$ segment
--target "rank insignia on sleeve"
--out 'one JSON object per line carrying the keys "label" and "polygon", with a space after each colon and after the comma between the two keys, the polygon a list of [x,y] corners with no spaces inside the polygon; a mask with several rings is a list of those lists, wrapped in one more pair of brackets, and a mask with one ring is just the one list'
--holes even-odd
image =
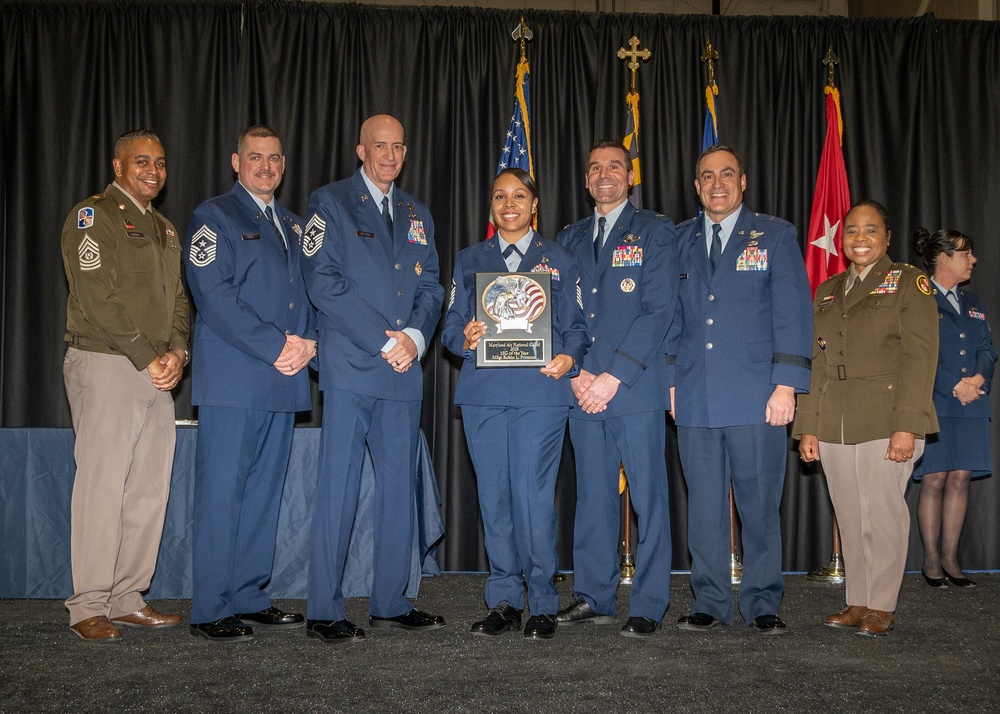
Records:
{"label": "rank insignia on sleeve", "polygon": [[449,309],[453,306],[456,298],[457,286],[456,280],[453,277],[451,285],[448,305]]}
{"label": "rank insignia on sleeve", "polygon": [[622,291],[626,293],[630,293],[634,291],[635,287],[635,283],[633,279],[629,278],[625,278],[621,283],[620,287]]}
{"label": "rank insignia on sleeve", "polygon": [[423,271],[423,269],[421,264],[418,260],[415,265],[414,269],[417,276],[421,276]]}
{"label": "rank insignia on sleeve", "polygon": [[302,241],[303,254],[307,257],[312,257],[322,248],[324,240],[326,223],[318,214],[314,214],[306,224],[305,231]]}
{"label": "rank insignia on sleeve", "polygon": [[78,229],[86,229],[92,227],[94,222],[94,209],[91,207],[82,207],[78,213]]}
{"label": "rank insignia on sleeve", "polygon": [[921,274],[922,275],[917,276],[916,283],[917,287],[923,294],[927,295],[931,295],[931,291],[928,279],[925,275]]}
{"label": "rank insignia on sleeve", "polygon": [[207,227],[207,225],[203,225],[192,237],[191,242],[190,257],[190,262],[197,267],[204,267],[212,263],[216,259],[217,245],[217,234]]}
{"label": "rank insignia on sleeve", "polygon": [[424,226],[422,220],[411,219],[408,234],[408,242],[421,245],[427,245],[427,241]]}
{"label": "rank insignia on sleeve", "polygon": [[581,310],[583,309],[582,290],[581,285],[579,277],[576,284],[576,297],[577,303]]}
{"label": "rank insignia on sleeve", "polygon": [[91,271],[101,267],[99,244],[86,233],[78,248],[79,261],[81,271]]}

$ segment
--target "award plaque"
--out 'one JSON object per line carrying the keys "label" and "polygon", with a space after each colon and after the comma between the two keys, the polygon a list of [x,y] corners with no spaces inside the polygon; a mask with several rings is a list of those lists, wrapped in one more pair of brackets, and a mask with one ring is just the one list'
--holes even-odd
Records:
{"label": "award plaque", "polygon": [[549,273],[518,272],[514,273],[476,273],[476,319],[486,323],[486,330],[476,350],[476,367],[538,367],[546,365],[552,358],[551,278]]}

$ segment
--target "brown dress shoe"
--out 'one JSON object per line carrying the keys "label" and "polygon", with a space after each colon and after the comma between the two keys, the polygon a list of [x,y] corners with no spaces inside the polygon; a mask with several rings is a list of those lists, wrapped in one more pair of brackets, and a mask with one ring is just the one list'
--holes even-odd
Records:
{"label": "brown dress shoe", "polygon": [[869,610],[862,618],[860,626],[855,634],[872,637],[885,636],[894,627],[894,616],[892,612],[873,610]]}
{"label": "brown dress shoe", "polygon": [[838,628],[853,629],[858,627],[861,623],[863,616],[870,610],[865,606],[856,605],[852,606],[848,606],[841,612],[829,615],[825,619],[824,624],[828,626]]}
{"label": "brown dress shoe", "polygon": [[71,631],[87,642],[98,643],[104,643],[119,642],[122,640],[120,631],[112,623],[106,616],[96,616],[84,620],[70,626]]}
{"label": "brown dress shoe", "polygon": [[180,624],[182,618],[178,615],[159,613],[148,605],[137,612],[112,618],[113,622],[133,627],[157,628],[161,628],[173,626]]}

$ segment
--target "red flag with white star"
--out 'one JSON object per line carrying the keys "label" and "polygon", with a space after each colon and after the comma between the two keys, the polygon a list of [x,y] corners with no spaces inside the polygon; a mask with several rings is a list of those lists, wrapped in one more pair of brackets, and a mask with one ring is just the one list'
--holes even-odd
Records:
{"label": "red flag with white star", "polygon": [[829,277],[846,270],[848,263],[843,254],[842,245],[843,220],[850,207],[850,196],[842,148],[842,122],[840,110],[839,91],[834,87],[825,87],[827,130],[818,172],[815,194],[812,208],[805,252],[805,263],[813,294],[821,283]]}

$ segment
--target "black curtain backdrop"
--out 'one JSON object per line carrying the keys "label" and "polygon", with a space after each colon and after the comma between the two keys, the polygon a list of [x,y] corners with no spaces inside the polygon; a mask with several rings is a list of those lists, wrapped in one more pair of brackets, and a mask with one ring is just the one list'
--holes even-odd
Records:
{"label": "black curtain backdrop", "polygon": [[[193,2],[189,0],[0,2],[3,101],[0,120],[3,305],[0,338],[0,426],[51,427],[71,424],[61,377],[66,288],[60,257],[60,227],[72,205],[109,183],[114,138],[126,130],[145,126],[158,132],[167,151],[169,178],[158,205],[184,233],[194,206],[232,186],[229,158],[239,131],[251,122],[266,122],[281,133],[289,163],[279,198],[291,209],[304,214],[310,190],[355,170],[358,127],[371,113],[391,112],[406,125],[407,162],[399,183],[426,201],[435,215],[443,282],[449,285],[455,253],[483,238],[488,192],[512,108],[517,46],[509,37],[521,13],[463,8],[392,8],[288,2]],[[747,206],[781,216],[806,231],[824,132],[824,56],[830,44],[841,59],[836,74],[843,98],[845,159],[853,198],[874,197],[887,205],[893,217],[892,257],[914,262],[910,237],[915,227],[955,227],[975,237],[979,261],[971,288],[983,297],[987,313],[996,316],[1000,185],[994,176],[1000,161],[1000,23],[941,21],[929,16],[907,21],[531,12],[524,15],[535,36],[530,45],[534,160],[541,196],[540,231],[548,237],[591,210],[583,185],[585,154],[594,138],[623,136],[629,73],[615,53],[634,33],[653,54],[639,71],[644,202],[678,221],[694,215],[693,165],[700,150],[706,68],[699,58],[707,36],[720,53],[716,68],[720,138],[743,153],[748,175]],[[425,359],[424,425],[437,471],[448,532],[438,554],[444,568],[456,570],[485,568],[474,478],[453,396],[458,367],[435,342]],[[803,470],[790,441],[783,513],[786,570],[807,570],[825,563],[830,553],[830,509],[821,473]],[[1000,488],[994,477],[975,484],[962,554],[967,568],[1000,567]],[[672,442],[670,451],[675,567],[688,567],[685,487]],[[571,568],[574,486],[572,452],[567,443],[559,488],[561,563]],[[187,379],[177,393],[177,418],[194,417]],[[300,423],[319,425],[320,395]],[[921,550],[914,526],[909,566],[919,565]],[[1000,449],[995,427],[991,433],[995,466]]]}

